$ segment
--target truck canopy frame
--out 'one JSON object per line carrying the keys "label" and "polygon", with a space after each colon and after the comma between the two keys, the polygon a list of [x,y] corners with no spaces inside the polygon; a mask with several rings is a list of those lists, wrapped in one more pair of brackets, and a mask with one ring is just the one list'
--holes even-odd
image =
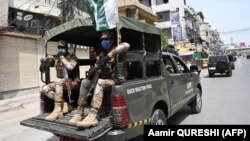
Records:
{"label": "truck canopy frame", "polygon": [[[152,52],[156,52],[160,50],[161,48],[161,29],[149,24],[138,21],[125,17],[120,16],[119,19],[119,23],[117,24],[117,28],[121,34],[122,40],[122,42],[128,42],[132,48],[132,49],[141,50],[145,49],[147,51]],[[74,44],[94,47],[99,46],[99,39],[101,35],[102,32],[98,31],[96,31],[92,21],[91,18],[77,18],[49,30],[45,32],[45,40],[46,44],[50,41],[54,41],[65,40],[69,43]]]}

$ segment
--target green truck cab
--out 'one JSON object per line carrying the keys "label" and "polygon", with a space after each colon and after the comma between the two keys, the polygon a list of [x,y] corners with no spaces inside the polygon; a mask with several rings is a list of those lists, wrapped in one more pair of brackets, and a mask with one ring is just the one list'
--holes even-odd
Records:
{"label": "green truck cab", "polygon": [[[143,134],[143,125],[153,124],[154,125],[163,125],[167,124],[167,120],[184,106],[189,105],[193,113],[200,113],[202,106],[202,88],[196,66],[187,67],[183,61],[176,55],[166,52],[161,52],[161,30],[153,26],[124,17],[120,17],[119,25],[117,26],[117,30],[121,35],[121,40],[130,44],[130,48],[127,52],[116,55],[116,75],[119,83],[113,86],[109,89],[105,90],[104,99],[98,115],[99,125],[89,128],[81,128],[68,123],[69,119],[75,114],[75,110],[53,122],[44,120],[44,117],[53,110],[53,103],[41,93],[41,114],[37,116],[21,121],[21,125],[47,131],[59,136],[61,140],[93,140],[122,141],[134,138]],[[53,41],[64,39],[73,44],[88,46],[98,46],[101,33],[94,30],[91,19],[86,19],[76,19],[54,28],[46,32],[45,38],[46,43]],[[77,103],[79,89],[72,89],[71,99],[73,100],[72,106],[76,109]],[[79,59],[79,66],[85,66],[93,64],[95,61],[92,59]],[[50,83],[50,73],[49,69],[42,76],[43,80],[46,84]],[[84,112],[86,114],[90,111],[87,107]],[[67,91],[64,96],[67,97]]]}

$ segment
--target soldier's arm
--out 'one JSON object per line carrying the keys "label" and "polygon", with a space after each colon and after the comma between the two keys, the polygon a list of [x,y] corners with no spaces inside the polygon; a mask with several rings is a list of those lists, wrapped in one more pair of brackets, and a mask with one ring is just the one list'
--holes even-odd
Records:
{"label": "soldier's arm", "polygon": [[95,67],[99,65],[100,63],[100,56],[96,56],[96,58]]}
{"label": "soldier's arm", "polygon": [[111,58],[112,58],[117,54],[119,54],[127,51],[130,47],[130,45],[128,43],[124,42],[122,43],[121,43],[114,49],[109,53],[108,52],[108,57]]}
{"label": "soldier's arm", "polygon": [[44,61],[47,59],[51,59],[55,60],[55,56],[51,55],[46,56],[48,57],[43,57],[39,60]]}
{"label": "soldier's arm", "polygon": [[74,57],[68,61],[64,56],[60,56],[60,59],[64,65],[65,65],[67,69],[71,71],[72,70],[76,67],[77,63],[77,61],[76,57]]}
{"label": "soldier's arm", "polygon": [[55,59],[55,56],[53,55],[49,55],[45,58]]}

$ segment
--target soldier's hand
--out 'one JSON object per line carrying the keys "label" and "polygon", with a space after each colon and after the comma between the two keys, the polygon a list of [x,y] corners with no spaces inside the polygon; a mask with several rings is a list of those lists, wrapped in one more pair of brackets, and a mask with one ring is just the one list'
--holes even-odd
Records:
{"label": "soldier's hand", "polygon": [[46,57],[43,57],[39,60],[41,61],[45,61],[46,59]]}
{"label": "soldier's hand", "polygon": [[64,56],[64,53],[62,52],[57,52],[59,53],[55,56],[59,57]]}
{"label": "soldier's hand", "polygon": [[102,65],[106,64],[109,60],[108,56],[104,56],[103,58],[102,56],[100,63],[101,61],[101,65]]}

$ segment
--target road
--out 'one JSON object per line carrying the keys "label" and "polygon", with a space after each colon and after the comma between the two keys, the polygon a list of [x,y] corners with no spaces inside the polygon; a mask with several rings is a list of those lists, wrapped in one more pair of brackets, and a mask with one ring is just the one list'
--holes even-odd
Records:
{"label": "road", "polygon": [[250,125],[250,109],[249,111],[250,104],[249,99],[250,101],[250,87],[249,83],[250,77],[250,60],[247,60],[240,57],[236,62],[232,77],[222,76],[218,74],[211,78],[208,77],[208,71],[206,70],[201,72],[201,81],[203,89],[202,99],[203,101],[203,105],[201,113],[196,115],[196,114],[192,115],[188,106],[181,110],[168,121],[169,124],[182,124],[180,125],[189,124],[246,124]]}
{"label": "road", "polygon": [[34,102],[26,105],[21,106],[6,112],[0,114],[0,130],[1,132],[0,137],[0,141],[47,141],[56,141],[59,139],[51,134],[51,133],[34,129],[26,127],[20,125],[20,121],[24,120],[31,117],[39,114],[39,104],[38,102]]}
{"label": "road", "polygon": [[[207,70],[203,70],[201,73],[201,80],[203,88],[203,93],[202,97],[203,101],[203,108],[201,114],[192,114],[187,106],[185,107],[168,120],[168,124],[176,124],[180,125],[189,124],[250,124],[250,109],[249,111],[250,103],[249,101],[250,97],[250,87],[249,83],[250,75],[250,60],[239,58],[236,63],[236,68],[233,72],[232,77],[220,76],[219,75],[209,79]],[[2,113],[0,115],[0,141],[26,141],[30,140],[41,141],[56,141],[59,139],[52,134],[47,132],[25,127],[19,125],[20,121],[39,114],[39,102],[35,102],[25,105],[21,106],[16,109]]]}

